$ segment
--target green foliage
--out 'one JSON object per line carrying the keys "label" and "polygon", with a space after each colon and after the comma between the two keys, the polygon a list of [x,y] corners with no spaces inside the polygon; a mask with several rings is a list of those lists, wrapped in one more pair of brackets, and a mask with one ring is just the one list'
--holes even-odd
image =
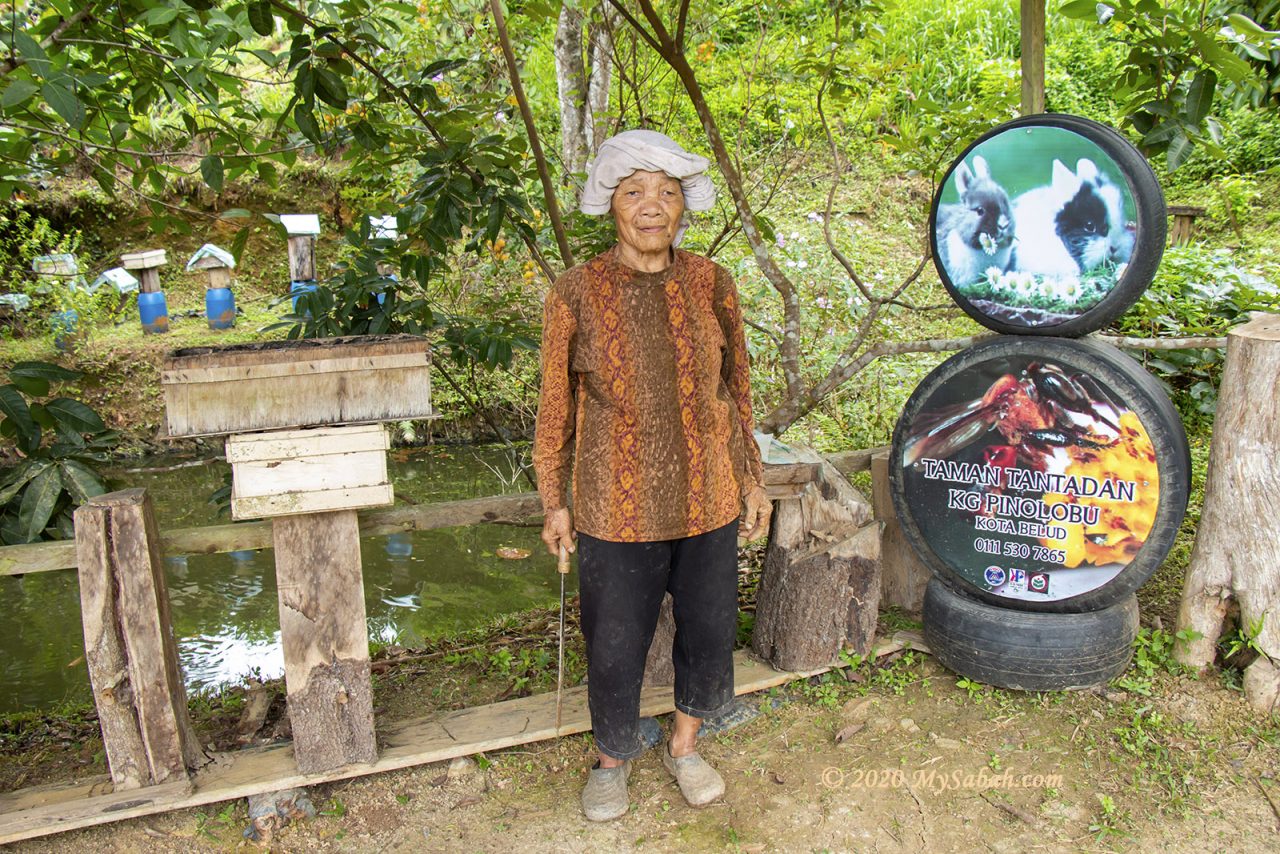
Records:
{"label": "green foliage", "polygon": [[53,306],[52,289],[47,280],[42,281],[32,271],[32,263],[39,256],[65,253],[74,254],[80,247],[81,235],[78,230],[61,233],[54,229],[47,218],[33,213],[19,202],[0,206],[0,293],[24,293],[32,297],[32,309],[37,311]]}
{"label": "green foliage", "polygon": [[0,471],[0,543],[17,544],[73,536],[72,514],[75,506],[107,490],[92,465],[103,462],[117,437],[91,408],[67,396],[49,397],[53,384],[79,380],[80,373],[43,362],[20,362],[7,371],[9,383],[0,387],[0,436],[14,443],[20,460],[16,465]]}
{"label": "green foliage", "polygon": [[1161,673],[1182,673],[1184,668],[1174,657],[1174,652],[1178,645],[1188,643],[1200,635],[1193,630],[1183,629],[1175,635],[1161,629],[1149,629],[1144,627],[1139,629],[1134,645],[1134,658],[1129,670],[1114,681],[1116,685],[1134,693],[1149,696],[1152,692],[1155,678]]}
{"label": "green foliage", "polygon": [[[1223,336],[1233,326],[1248,319],[1250,311],[1280,311],[1280,288],[1258,272],[1242,269],[1228,249],[1211,250],[1196,244],[1168,249],[1151,286],[1132,309],[1115,324],[1125,334],[1148,336]],[[1144,352],[1142,362],[1172,388],[1174,400],[1183,415],[1191,423],[1210,420],[1215,410],[1224,353],[1213,348]]]}
{"label": "green foliage", "polygon": [[1127,47],[1116,95],[1123,103],[1124,123],[1141,135],[1140,147],[1149,154],[1163,153],[1169,172],[1184,164],[1196,145],[1220,152],[1221,126],[1213,114],[1220,82],[1239,92],[1264,89],[1255,68],[1240,53],[1260,58],[1268,55],[1272,42],[1279,34],[1267,31],[1245,15],[1237,13],[1207,14],[1206,5],[1188,0],[1113,0],[1109,3],[1096,3],[1092,0],[1071,0],[1058,9],[1064,16],[1096,21]]}

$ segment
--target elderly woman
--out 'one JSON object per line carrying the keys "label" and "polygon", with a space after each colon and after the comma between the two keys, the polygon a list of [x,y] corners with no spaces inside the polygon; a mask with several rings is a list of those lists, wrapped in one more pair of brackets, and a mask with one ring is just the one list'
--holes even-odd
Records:
{"label": "elderly woman", "polygon": [[[559,277],[545,299],[540,402],[533,456],[546,517],[542,537],[552,554],[579,548],[581,621],[588,661],[588,701],[599,760],[591,770],[581,799],[587,819],[608,820],[626,813],[630,761],[645,750],[638,731],[638,707],[645,662],[665,593],[672,593],[674,615],[675,725],[661,759],[691,806],[704,806],[724,794],[724,780],[694,749],[701,720],[718,712],[733,700],[733,650],[737,625],[737,535],[753,540],[766,531],[771,508],[763,487],[761,458],[754,438],[748,363],[738,296],[730,273],[710,260],[677,249],[685,227],[684,210],[709,210],[715,197],[704,158],[690,154],[663,134],[631,130],[603,142],[590,171],[581,206],[586,214],[614,216],[617,245]],[[572,457],[573,517],[566,503]]]}

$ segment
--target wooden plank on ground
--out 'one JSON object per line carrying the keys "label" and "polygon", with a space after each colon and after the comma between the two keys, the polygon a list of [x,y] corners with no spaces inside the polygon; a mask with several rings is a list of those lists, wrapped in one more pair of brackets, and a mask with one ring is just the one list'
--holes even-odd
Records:
{"label": "wooden plank on ground", "polygon": [[[479,707],[435,714],[421,719],[391,724],[382,732],[384,748],[376,761],[308,774],[298,771],[292,745],[287,744],[219,754],[193,776],[190,787],[167,785],[117,793],[107,791],[100,776],[86,783],[38,787],[0,795],[0,844],[173,810],[184,809],[292,787],[312,785],[435,762],[489,750],[496,750],[555,737],[555,694],[550,692]],[[801,672],[777,671],[741,650],[735,652],[735,694],[744,695],[821,673],[838,664]],[[566,689],[560,736],[590,730],[585,685]],[[641,715],[658,715],[674,710],[672,687],[652,687],[641,692]],[[879,641],[872,653],[877,656],[901,649],[907,644],[921,650],[924,643],[913,633],[901,632]]]}

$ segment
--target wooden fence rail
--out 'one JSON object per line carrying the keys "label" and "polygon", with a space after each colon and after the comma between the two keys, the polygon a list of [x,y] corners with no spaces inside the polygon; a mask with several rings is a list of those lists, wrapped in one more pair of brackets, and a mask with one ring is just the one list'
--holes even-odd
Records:
{"label": "wooden fence rail", "polygon": [[[360,536],[373,536],[484,523],[523,523],[541,513],[541,503],[536,492],[512,494],[365,511],[359,513]],[[273,544],[272,522],[264,521],[175,529],[160,534],[161,551],[168,556],[224,553],[241,550],[271,548]],[[56,541],[24,545],[0,547],[0,577],[77,568],[74,541]],[[782,497],[793,487],[802,485],[813,477],[806,467],[794,465],[766,465],[766,483],[772,497]],[[844,474],[869,469],[872,454],[888,449],[883,447],[830,454],[826,457]]]}

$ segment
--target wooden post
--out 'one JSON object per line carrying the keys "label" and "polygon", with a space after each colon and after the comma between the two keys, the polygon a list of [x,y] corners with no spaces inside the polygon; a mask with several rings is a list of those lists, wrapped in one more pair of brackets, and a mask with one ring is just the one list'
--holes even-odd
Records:
{"label": "wooden post", "polygon": [[302,773],[319,772],[347,764],[374,762],[377,756],[372,705],[371,676],[357,514],[353,509],[273,518],[273,533],[288,703],[297,765]]}
{"label": "wooden post", "polygon": [[308,235],[292,236],[288,238],[288,251],[291,281],[305,282],[315,280],[315,237]]}
{"label": "wooden post", "polygon": [[136,788],[184,779],[202,753],[191,724],[173,635],[157,531],[151,502],[144,489],[130,489],[93,498],[74,513],[86,657],[112,779],[117,788]]}
{"label": "wooden post", "polygon": [[1024,116],[1043,113],[1045,109],[1045,0],[1021,0],[1020,22],[1021,26],[1021,111]]}
{"label": "wooden post", "polygon": [[881,544],[881,561],[882,567],[881,600],[882,604],[898,607],[909,614],[918,615],[922,610],[924,594],[931,574],[906,539],[896,515],[891,496],[888,473],[889,465],[889,450],[884,450],[871,457],[871,470],[873,486],[872,500],[875,516],[883,525]]}
{"label": "wooden post", "polygon": [[315,241],[320,231],[319,217],[315,214],[280,214],[279,219],[288,236],[288,248],[291,282],[308,282],[316,279],[315,253]]}
{"label": "wooden post", "polygon": [[1262,652],[1244,671],[1244,691],[1249,704],[1264,712],[1280,712],[1280,524],[1276,503],[1280,490],[1280,406],[1276,401],[1277,379],[1280,374],[1280,315],[1260,315],[1230,332],[1211,445],[1202,513],[1186,578],[1177,624],[1178,631],[1192,630],[1200,636],[1175,648],[1178,661],[1198,669],[1213,664],[1217,642],[1232,608],[1238,604],[1240,629],[1248,635],[1257,630],[1253,642]]}
{"label": "wooden post", "polygon": [[672,596],[668,593],[664,595],[654,636],[647,654],[643,682],[643,686],[669,686],[674,684],[674,667],[672,656],[675,629]]}
{"label": "wooden post", "polygon": [[859,654],[867,654],[875,634],[880,592],[880,524],[873,521],[870,505],[832,464],[808,449],[794,449],[798,457],[820,465],[818,481],[806,487],[798,497],[775,500],[775,508],[758,592],[752,649],[779,670],[804,670],[828,665],[846,644]]}

